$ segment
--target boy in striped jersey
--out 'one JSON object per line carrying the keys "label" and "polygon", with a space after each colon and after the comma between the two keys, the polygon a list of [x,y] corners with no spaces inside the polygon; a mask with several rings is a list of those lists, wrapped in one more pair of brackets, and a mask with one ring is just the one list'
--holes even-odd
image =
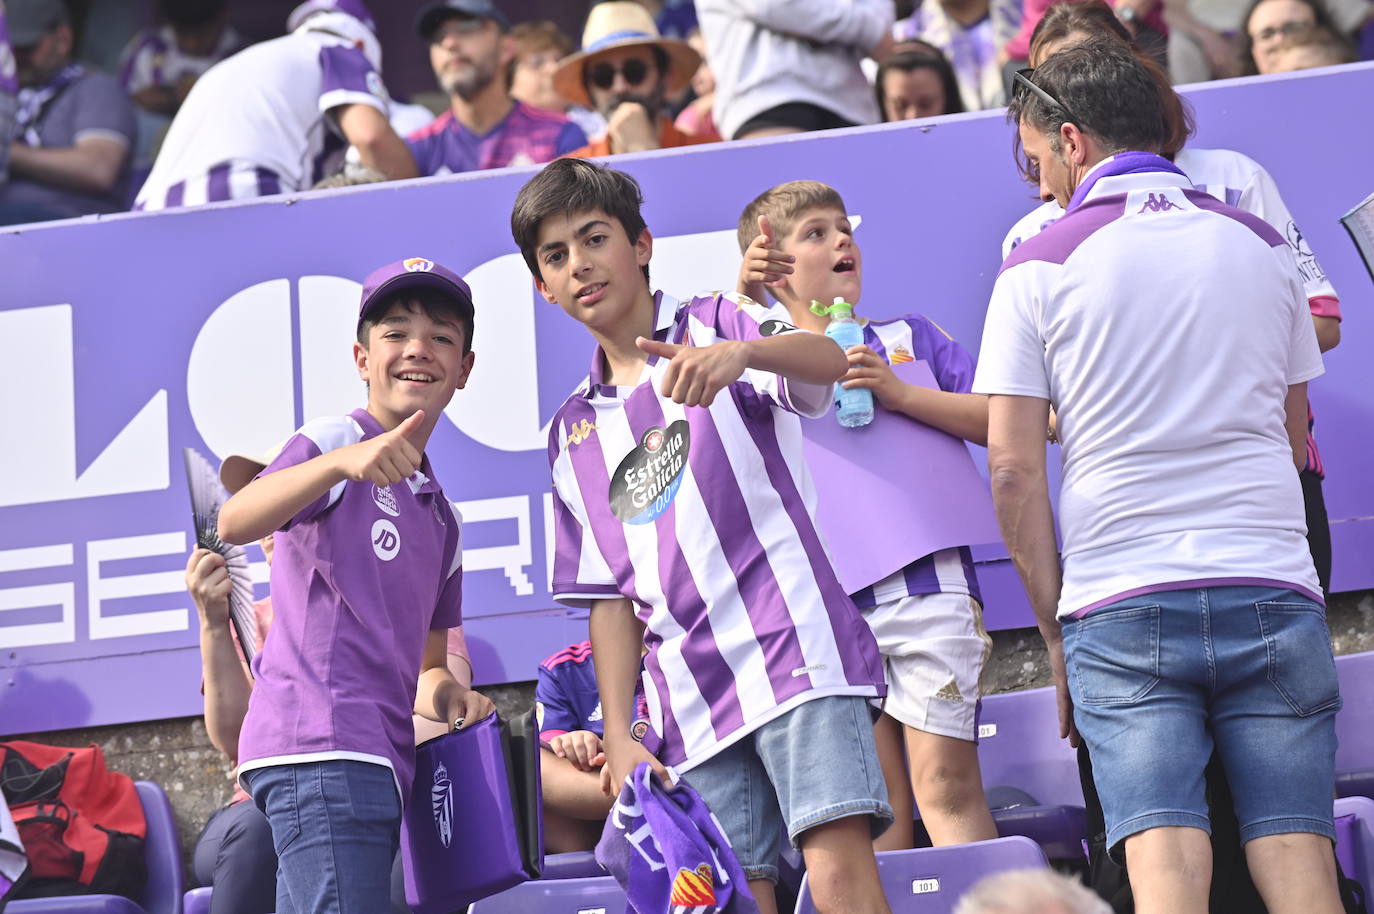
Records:
{"label": "boy in striped jersey", "polygon": [[[597,345],[587,384],[569,398],[552,421],[550,436],[556,534],[552,592],[561,602],[591,607],[590,631],[605,731],[603,787],[610,794],[643,761],[664,777],[670,765],[706,799],[733,846],[763,912],[776,911],[772,890],[782,829],[804,854],[817,907],[828,912],[887,912],[870,843],[892,820],[872,741],[865,701],[884,692],[881,660],[870,630],[834,575],[813,521],[812,488],[803,460],[798,416],[823,414],[845,359],[829,340],[794,328],[754,303],[723,293],[680,302],[650,289],[647,270],[654,242],[640,214],[640,189],[630,176],[578,159],[552,162],[519,192],[512,215],[512,232],[542,295],[588,328]],[[631,735],[630,716],[642,645],[648,711],[663,745],[656,758]]]}
{"label": "boy in striped jersey", "polygon": [[[887,668],[888,695],[874,732],[897,822],[879,842],[879,850],[912,846],[912,793],[934,845],[955,844],[998,837],[983,791],[974,739],[980,676],[991,644],[982,623],[980,597],[969,549],[963,546],[912,557],[908,565],[851,595],[873,629]],[[791,181],[764,192],[743,210],[737,234],[743,255],[738,291],[762,302],[771,291],[799,327],[823,333],[829,318],[813,313],[811,304],[841,298],[857,306],[862,290],[862,257],[839,192],[818,181]],[[929,319],[915,314],[893,320],[864,322],[864,344],[848,349],[849,370],[842,381],[845,388],[870,388],[878,406],[904,414],[957,437],[987,444],[987,400],[970,392],[975,366],[969,353]],[[894,375],[891,365],[915,360],[926,361],[940,389],[907,384]],[[866,548],[863,542],[830,541],[831,549]],[[903,761],[903,730],[911,784]],[[862,505],[864,492],[852,494]]]}

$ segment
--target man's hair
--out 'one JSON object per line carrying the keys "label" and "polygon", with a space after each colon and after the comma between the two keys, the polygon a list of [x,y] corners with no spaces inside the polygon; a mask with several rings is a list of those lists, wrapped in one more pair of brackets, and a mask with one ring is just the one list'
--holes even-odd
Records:
{"label": "man's hair", "polygon": [[822,207],[835,208],[848,213],[840,193],[829,185],[813,180],[795,180],[778,185],[762,193],[747,205],[741,214],[737,229],[737,238],[742,254],[758,234],[758,216],[767,215],[776,239],[787,235],[806,211]]}
{"label": "man's hair", "polygon": [[[543,281],[537,255],[538,238],[543,221],[555,215],[602,211],[620,223],[632,245],[647,227],[641,212],[643,198],[639,184],[629,174],[581,159],[560,158],[546,166],[519,190],[511,215],[512,236],[533,275]],[[650,274],[646,264],[643,270],[647,284]]]}
{"label": "man's hair", "polygon": [[[1253,55],[1254,43],[1249,30],[1249,24],[1257,8],[1268,0],[1253,0],[1243,19],[1238,38],[1238,53],[1241,75],[1258,75],[1258,69]],[[1336,35],[1342,35],[1341,31],[1336,25],[1325,3],[1320,0],[1298,0],[1312,9],[1315,27],[1326,29]]]}
{"label": "man's hair", "polygon": [[952,914],[1061,914],[1110,914],[1111,908],[1099,897],[1076,880],[1048,869],[1024,869],[1001,872],[982,879],[960,898]]}
{"label": "man's hair", "polygon": [[369,343],[370,331],[388,312],[396,303],[402,303],[410,310],[418,309],[432,320],[452,320],[464,329],[463,354],[471,353],[474,330],[474,321],[467,309],[461,308],[454,296],[438,289],[421,287],[401,290],[381,298],[369,308],[369,316],[359,322],[357,330],[357,342],[366,349]]}
{"label": "man's hair", "polygon": [[[1101,0],[1073,0],[1052,4],[1035,28],[1030,39],[1030,59],[1037,59],[1046,45],[1061,41],[1076,33],[1103,39],[1116,39],[1131,49],[1140,63],[1157,82],[1166,128],[1166,137],[1160,148],[1160,154],[1169,158],[1175,156],[1195,133],[1194,115],[1186,102],[1174,89],[1166,72],[1149,52],[1140,48],[1111,7]],[[1032,178],[1029,163],[1022,161],[1022,171],[1033,184],[1039,178]],[[1018,135],[1017,147],[1020,154]]]}
{"label": "man's hair", "polygon": [[936,48],[929,52],[915,49],[895,54],[887,59],[880,65],[875,78],[875,91],[880,113],[886,119],[886,97],[884,81],[887,73],[895,70],[908,73],[921,69],[932,69],[940,79],[944,95],[944,109],[941,114],[963,113],[965,109],[957,79],[951,64],[943,53]]}
{"label": "man's hair", "polygon": [[1059,151],[1059,129],[1065,123],[1074,123],[1081,132],[1092,137],[1107,155],[1129,150],[1161,152],[1169,137],[1158,83],[1130,48],[1114,38],[1095,37],[1082,44],[1070,47],[1050,57],[1030,76],[1035,85],[1059,103],[1053,105],[1025,87],[1015,93],[1006,116],[1013,125],[1023,122],[1049,137],[1052,151]]}

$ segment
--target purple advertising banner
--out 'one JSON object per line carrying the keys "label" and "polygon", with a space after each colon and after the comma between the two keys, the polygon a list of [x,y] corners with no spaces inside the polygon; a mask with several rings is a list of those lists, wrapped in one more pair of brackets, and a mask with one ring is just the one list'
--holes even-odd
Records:
{"label": "purple advertising banner", "polygon": [[[805,426],[806,457],[817,493],[817,517],[839,579],[850,594],[875,583],[916,560],[945,548],[1001,542],[988,486],[962,440],[903,415],[879,408],[869,424],[860,428],[842,428],[831,414]],[[892,371],[904,383],[930,388],[939,388],[926,361],[893,364]]]}
{"label": "purple advertising banner", "polygon": [[[412,256],[438,260],[469,278],[476,301],[475,371],[436,429],[429,449],[438,477],[465,517],[465,621],[478,683],[530,680],[543,656],[586,636],[586,616],[557,607],[549,597],[551,526],[545,432],[553,412],[586,375],[592,345],[585,331],[537,296],[507,228],[512,200],[533,169],[524,168],[149,214],[130,214],[0,231],[0,417],[0,732],[13,733],[200,714],[198,621],[182,580],[193,537],[180,448],[190,445],[215,460],[235,451],[263,452],[312,417],[345,413],[365,399],[350,354],[360,280],[377,265]],[[654,234],[653,283],[679,297],[732,286],[739,259],[734,230],[741,207],[768,186],[798,177],[826,181],[843,192],[868,269],[860,311],[873,319],[924,312],[976,354],[1003,235],[1036,201],[1012,164],[1011,131],[999,111],[827,133],[636,155],[618,161],[644,185],[646,219]],[[1266,165],[1342,298],[1344,345],[1327,355],[1328,373],[1309,389],[1328,473],[1325,489],[1335,549],[1335,590],[1374,587],[1374,492],[1363,469],[1374,449],[1374,360],[1364,357],[1374,326],[1370,281],[1337,218],[1374,189],[1374,64],[1223,82],[1190,90],[1200,130],[1195,146],[1236,148]],[[1032,618],[1002,545],[975,549],[990,627],[1026,627]],[[1272,112],[1285,111],[1302,129],[1276,125]]]}

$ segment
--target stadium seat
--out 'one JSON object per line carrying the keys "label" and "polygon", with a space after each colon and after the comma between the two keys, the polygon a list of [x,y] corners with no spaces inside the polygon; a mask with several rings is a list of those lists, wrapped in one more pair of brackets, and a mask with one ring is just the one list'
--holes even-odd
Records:
{"label": "stadium seat", "polygon": [[606,871],[595,859],[594,851],[583,851],[548,855],[544,857],[541,879],[562,879],[606,876]]}
{"label": "stadium seat", "polygon": [[[1015,869],[1048,867],[1047,859],[1039,846],[1029,838],[1014,836],[976,843],[935,848],[880,852],[877,856],[880,879],[893,914],[943,914],[952,910],[961,896],[980,879],[992,873]],[[808,883],[804,878],[794,914],[815,914]]]}
{"label": "stadium seat", "polygon": [[120,896],[96,895],[14,900],[4,907],[7,914],[182,914],[184,886],[180,843],[170,802],[162,788],[152,782],[140,781],[135,784],[147,821],[145,856],[148,872],[147,884],[140,905]]}
{"label": "stadium seat", "polygon": [[626,898],[615,879],[609,876],[560,879],[543,879],[526,882],[497,894],[473,903],[469,909],[469,914],[527,914],[534,911],[543,914],[623,914],[626,907]]}
{"label": "stadium seat", "polygon": [[1374,797],[1374,651],[1338,656],[1336,662],[1343,704],[1336,718],[1338,745],[1336,756],[1337,796],[1355,796]]}
{"label": "stadium seat", "polygon": [[1374,801],[1366,797],[1344,797],[1336,800],[1334,806],[1337,835],[1336,855],[1347,877],[1356,879],[1368,892],[1374,884]]}
{"label": "stadium seat", "polygon": [[189,891],[185,894],[183,908],[184,914],[208,914],[213,889],[209,887],[202,887]]}

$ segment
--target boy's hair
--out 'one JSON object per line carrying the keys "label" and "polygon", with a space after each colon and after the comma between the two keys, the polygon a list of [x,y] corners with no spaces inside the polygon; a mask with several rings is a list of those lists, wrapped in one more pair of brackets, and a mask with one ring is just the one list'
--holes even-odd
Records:
{"label": "boy's hair", "polygon": [[944,109],[941,114],[964,113],[965,109],[955,72],[947,57],[936,47],[930,51],[916,50],[913,42],[913,50],[905,50],[886,59],[880,66],[875,77],[874,86],[880,114],[886,120],[886,102],[885,77],[888,72],[897,71],[908,73],[921,69],[931,69],[940,80],[944,97]]}
{"label": "boy's hair", "polygon": [[[512,235],[532,274],[539,280],[543,279],[537,257],[538,237],[543,221],[554,215],[579,213],[600,210],[619,222],[632,245],[647,227],[640,210],[643,202],[641,189],[635,179],[626,173],[581,159],[561,158],[549,164],[522,187],[515,201],[511,217]],[[649,280],[649,270],[647,264],[642,269],[647,284]]]}
{"label": "boy's hair", "polygon": [[768,217],[776,238],[780,239],[791,231],[804,212],[817,208],[837,208],[847,213],[842,197],[834,188],[821,182],[810,180],[795,180],[778,185],[762,193],[747,205],[740,217],[737,232],[739,246],[742,254],[758,234],[758,217],[763,214]]}
{"label": "boy's hair", "polygon": [[463,355],[471,353],[474,328],[473,318],[458,306],[453,297],[437,289],[421,287],[401,290],[380,299],[369,309],[368,316],[359,321],[357,332],[357,342],[367,349],[371,329],[398,302],[416,306],[432,320],[452,320],[464,329]]}
{"label": "boy's hair", "polygon": [[556,23],[548,20],[517,23],[509,33],[516,46],[516,52],[509,64],[507,76],[508,82],[513,81],[515,70],[520,59],[527,54],[548,50],[554,51],[560,58],[568,56],[574,51],[574,46],[570,39],[560,30]]}

